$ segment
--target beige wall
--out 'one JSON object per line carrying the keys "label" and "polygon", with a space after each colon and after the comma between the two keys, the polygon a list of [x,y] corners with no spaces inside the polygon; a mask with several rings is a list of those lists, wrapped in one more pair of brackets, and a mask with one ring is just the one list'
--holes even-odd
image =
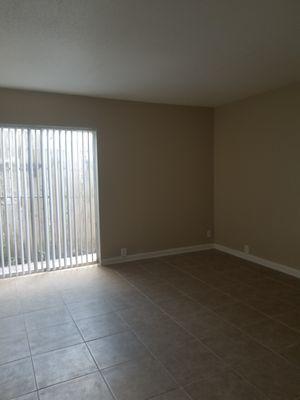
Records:
{"label": "beige wall", "polygon": [[[215,158],[215,185],[214,217],[215,242],[241,251],[244,244],[248,244],[252,254],[294,267],[300,268],[300,88],[299,84],[217,108],[214,116],[211,108],[170,106],[31,92],[0,89],[0,123],[62,125],[95,127],[99,136],[101,243],[103,257],[119,256],[121,247],[127,247],[130,254],[134,253],[207,243],[206,231],[213,228],[213,158]],[[215,126],[215,156],[213,152],[213,121]]]}
{"label": "beige wall", "polygon": [[206,233],[207,229],[212,229],[213,219],[213,110],[209,108],[173,106],[105,100],[85,97],[48,94],[0,89],[0,123],[63,125],[95,127],[99,135],[101,238],[102,257],[120,256],[120,247],[127,247],[129,253],[134,253],[207,243]]}
{"label": "beige wall", "polygon": [[251,254],[300,269],[300,85],[296,84],[282,89],[217,108],[215,112],[215,242],[241,251],[244,244],[250,244]]}

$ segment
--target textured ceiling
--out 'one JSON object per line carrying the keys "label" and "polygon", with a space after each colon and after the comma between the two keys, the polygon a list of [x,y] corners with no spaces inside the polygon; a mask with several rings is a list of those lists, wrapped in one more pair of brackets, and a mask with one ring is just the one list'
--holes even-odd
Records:
{"label": "textured ceiling", "polygon": [[0,86],[132,100],[195,105],[217,105],[300,80],[300,0],[0,0]]}

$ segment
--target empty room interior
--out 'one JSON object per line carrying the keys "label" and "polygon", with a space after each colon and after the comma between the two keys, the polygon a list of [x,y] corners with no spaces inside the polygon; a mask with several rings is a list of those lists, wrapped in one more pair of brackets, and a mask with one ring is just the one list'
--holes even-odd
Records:
{"label": "empty room interior", "polygon": [[300,400],[300,0],[0,0],[0,400]]}

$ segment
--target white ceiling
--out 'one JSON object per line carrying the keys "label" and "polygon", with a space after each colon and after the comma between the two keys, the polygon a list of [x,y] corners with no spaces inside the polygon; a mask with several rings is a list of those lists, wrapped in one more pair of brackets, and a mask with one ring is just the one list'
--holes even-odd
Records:
{"label": "white ceiling", "polygon": [[300,0],[0,0],[0,86],[132,100],[195,105],[217,105],[290,83],[300,79]]}

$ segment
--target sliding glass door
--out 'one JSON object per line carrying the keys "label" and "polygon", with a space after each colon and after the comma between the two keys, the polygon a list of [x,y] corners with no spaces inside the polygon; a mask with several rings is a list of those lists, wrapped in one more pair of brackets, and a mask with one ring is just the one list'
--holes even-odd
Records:
{"label": "sliding glass door", "polygon": [[97,152],[96,133],[90,130],[25,127],[0,127],[0,275],[4,277],[41,271],[65,268],[97,262],[99,258],[99,238]]}

